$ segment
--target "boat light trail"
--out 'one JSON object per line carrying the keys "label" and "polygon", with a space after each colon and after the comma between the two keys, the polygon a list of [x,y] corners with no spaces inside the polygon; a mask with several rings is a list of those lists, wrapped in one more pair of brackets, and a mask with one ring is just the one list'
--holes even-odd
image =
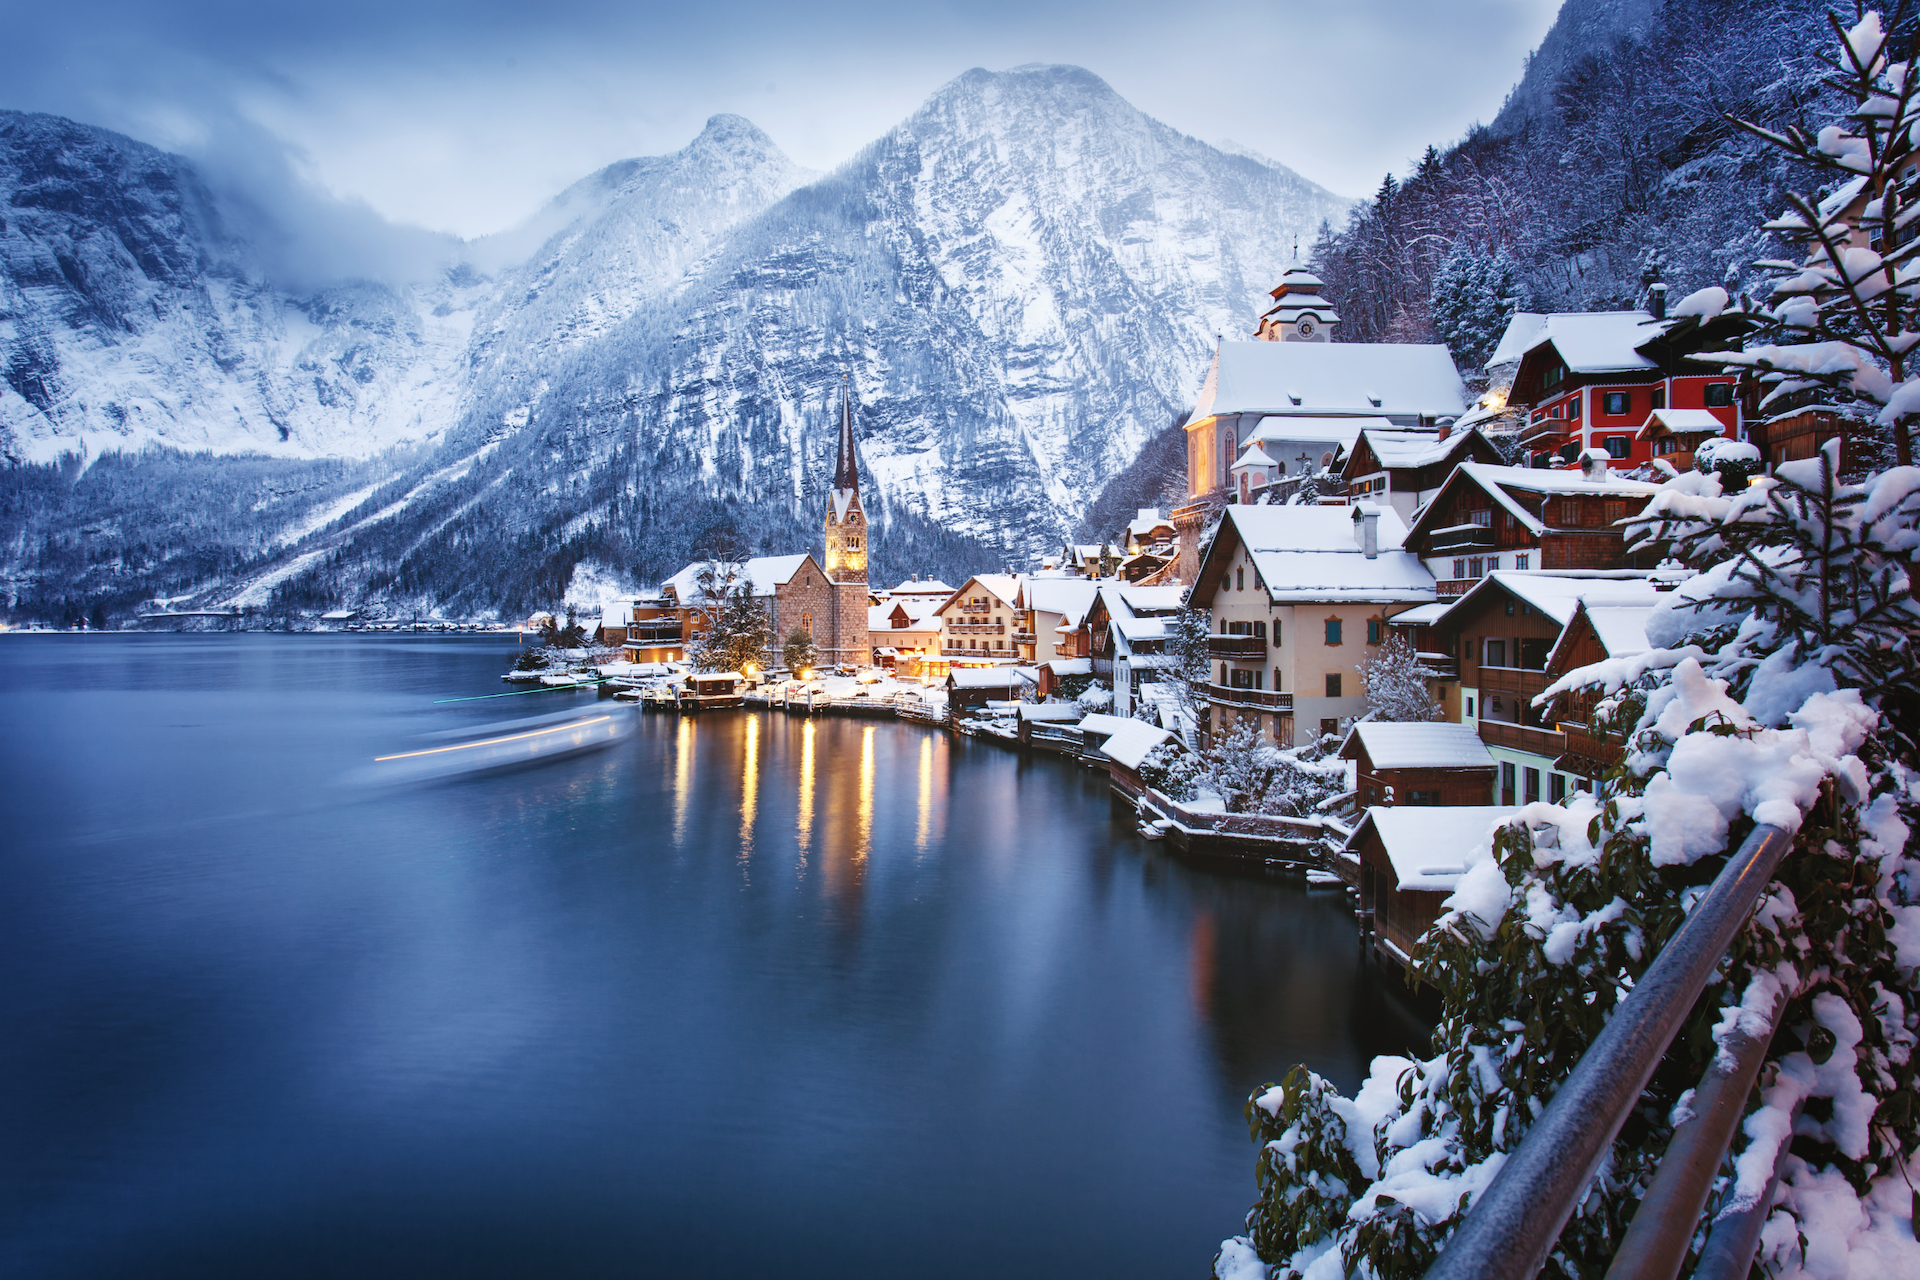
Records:
{"label": "boat light trail", "polygon": [[526,696],[535,694],[593,687],[605,682],[608,678],[604,677],[593,681],[581,681],[566,685],[554,686],[489,695],[478,695],[434,700],[434,705],[515,696]]}
{"label": "boat light trail", "polygon": [[612,716],[602,716],[591,719],[519,734],[444,747],[376,757],[374,762],[380,762],[449,752],[528,739],[548,734],[564,732],[611,720]]}

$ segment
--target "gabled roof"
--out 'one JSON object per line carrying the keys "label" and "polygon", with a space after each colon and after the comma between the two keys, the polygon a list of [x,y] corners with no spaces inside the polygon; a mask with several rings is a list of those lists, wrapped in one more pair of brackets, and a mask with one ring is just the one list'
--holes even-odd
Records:
{"label": "gabled roof", "polygon": [[1564,628],[1584,598],[1596,607],[1652,608],[1659,598],[1655,575],[1635,570],[1498,570],[1488,574],[1451,604],[1447,613],[1464,612],[1468,604],[1488,592],[1503,591],[1528,604]]}
{"label": "gabled roof", "polygon": [[1269,468],[1279,465],[1255,442],[1251,442],[1247,448],[1234,463],[1231,469],[1236,471],[1241,469],[1255,467]]}
{"label": "gabled roof", "polygon": [[1370,831],[1378,838],[1402,890],[1451,892],[1465,873],[1466,856],[1485,845],[1495,825],[1513,816],[1514,810],[1497,806],[1467,806],[1449,807],[1399,806],[1369,808],[1345,846],[1348,851],[1357,851]]}
{"label": "gabled roof", "polygon": [[997,574],[975,574],[938,605],[938,611],[943,612],[950,606],[966,597],[976,585],[1011,608],[1021,592],[1022,580],[1021,575]]}
{"label": "gabled roof", "polygon": [[1548,318],[1546,314],[1540,313],[1517,312],[1512,316],[1495,349],[1482,368],[1489,369],[1519,360],[1546,326]]}
{"label": "gabled roof", "polygon": [[1172,737],[1168,731],[1140,720],[1130,720],[1111,735],[1101,747],[1102,752],[1115,762],[1129,769],[1138,769],[1145,757]]}
{"label": "gabled roof", "polygon": [[[1199,568],[1196,591],[1209,580],[1210,566],[1222,563],[1235,547],[1245,547],[1272,602],[1424,602],[1434,600],[1434,579],[1417,557],[1404,549],[1407,528],[1393,509],[1362,503],[1354,507],[1228,505],[1220,528]],[[1365,558],[1356,517],[1363,511],[1377,511],[1377,557]]]}
{"label": "gabled roof", "polygon": [[1100,588],[1091,578],[1029,578],[1024,585],[1027,607],[1033,610],[1061,614],[1063,623],[1076,628],[1092,607]]}
{"label": "gabled roof", "polygon": [[1577,602],[1574,614],[1564,626],[1547,659],[1547,668],[1556,670],[1563,649],[1577,630],[1575,622],[1583,617],[1608,658],[1629,657],[1644,653],[1653,647],[1646,636],[1646,624],[1657,607],[1652,603],[1614,603],[1607,596],[1596,595],[1591,599],[1584,597]]}
{"label": "gabled roof", "polygon": [[1238,341],[1219,343],[1189,425],[1222,414],[1255,413],[1313,416],[1459,415],[1469,400],[1446,347],[1434,344],[1386,344]]}
{"label": "gabled roof", "polygon": [[1660,336],[1664,324],[1644,310],[1584,313],[1552,313],[1539,318],[1544,321],[1523,350],[1525,356],[1550,343],[1571,373],[1581,374],[1651,370],[1659,368],[1658,364],[1637,349]]}
{"label": "gabled roof", "polygon": [[1680,409],[1661,408],[1653,410],[1637,434],[1641,438],[1650,438],[1663,435],[1712,434],[1724,434],[1728,426],[1709,410],[1702,408]]}
{"label": "gabled roof", "polygon": [[1516,517],[1523,527],[1536,536],[1545,530],[1545,523],[1512,495],[1514,491],[1544,495],[1568,494],[1622,498],[1649,498],[1661,487],[1656,483],[1627,479],[1610,470],[1604,480],[1589,480],[1583,471],[1533,468],[1466,462],[1457,466],[1438,493],[1417,513],[1408,537],[1414,540],[1433,529],[1437,511],[1446,505],[1446,499],[1457,484],[1470,484],[1484,491],[1493,502]]}
{"label": "gabled roof", "polygon": [[1464,724],[1444,722],[1385,722],[1361,721],[1354,725],[1340,751],[1342,759],[1358,759],[1358,748],[1363,746],[1375,769],[1460,768],[1493,769],[1495,762],[1475,729]]}
{"label": "gabled roof", "polygon": [[[812,560],[809,552],[796,555],[751,558],[740,565],[741,575],[749,583],[753,595],[762,597],[773,595],[776,587],[789,583],[802,566]],[[709,561],[695,561],[666,580],[662,587],[672,589],[678,603],[685,607],[698,596],[696,580]]]}
{"label": "gabled roof", "polygon": [[1109,582],[1100,584],[1101,594],[1109,600],[1109,611],[1112,616],[1147,616],[1174,612],[1183,606],[1187,587],[1177,584],[1149,586],[1133,584]]}
{"label": "gabled roof", "polygon": [[[1477,428],[1451,432],[1444,441],[1433,431],[1389,427],[1379,428],[1368,426],[1360,433],[1365,443],[1383,469],[1411,469],[1449,461],[1472,449],[1476,438],[1490,456],[1499,456],[1489,437]],[[1357,438],[1348,458],[1343,474],[1351,473],[1362,441]]]}
{"label": "gabled roof", "polygon": [[1263,416],[1243,443],[1269,444],[1296,443],[1332,444],[1349,450],[1361,431],[1370,428],[1393,429],[1391,421],[1384,417],[1343,417],[1289,415]]}
{"label": "gabled roof", "polygon": [[918,580],[911,579],[902,582],[891,591],[895,595],[937,595],[943,597],[951,595],[955,589],[944,582],[936,579]]}
{"label": "gabled roof", "polygon": [[989,667],[964,667],[951,669],[947,680],[956,688],[986,689],[1010,689],[1022,684],[1023,676],[1017,667],[1010,665]]}

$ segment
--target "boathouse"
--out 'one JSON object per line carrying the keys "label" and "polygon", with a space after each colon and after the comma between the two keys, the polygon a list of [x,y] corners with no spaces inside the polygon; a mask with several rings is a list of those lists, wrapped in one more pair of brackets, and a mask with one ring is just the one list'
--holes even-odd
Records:
{"label": "boathouse", "polygon": [[1438,808],[1369,807],[1345,848],[1360,861],[1361,913],[1372,920],[1372,946],[1378,958],[1402,964],[1408,963],[1417,940],[1443,912],[1443,905],[1465,873],[1466,854],[1484,844],[1494,824],[1512,815],[1510,809],[1494,806]]}
{"label": "boathouse", "polygon": [[1473,727],[1453,722],[1395,723],[1364,721],[1354,724],[1340,750],[1341,758],[1356,762],[1356,793],[1361,808],[1376,806],[1453,807],[1486,805],[1493,797],[1497,763]]}

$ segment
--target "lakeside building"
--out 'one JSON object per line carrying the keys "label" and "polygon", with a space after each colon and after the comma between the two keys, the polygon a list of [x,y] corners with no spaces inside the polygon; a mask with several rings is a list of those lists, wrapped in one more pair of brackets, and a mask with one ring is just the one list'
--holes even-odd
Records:
{"label": "lakeside building", "polygon": [[1025,636],[1027,644],[1032,645],[1032,635],[1025,630],[1024,610],[1020,605],[1022,578],[1012,574],[975,574],[934,611],[940,626],[940,654],[951,666],[977,666],[1010,665],[1019,660],[1017,637]]}
{"label": "lakeside building", "polygon": [[1282,478],[1326,472],[1352,448],[1362,428],[1436,430],[1442,422],[1459,419],[1470,400],[1446,347],[1436,344],[1334,343],[1328,340],[1338,317],[1319,295],[1320,282],[1301,268],[1289,270],[1274,293],[1276,307],[1263,318],[1254,341],[1220,341],[1186,426],[1188,467],[1187,501],[1170,516],[1179,536],[1175,574],[1190,582],[1197,572],[1200,535],[1224,504],[1252,499],[1254,472],[1233,473],[1243,450],[1254,446],[1268,459],[1262,477],[1269,486]]}
{"label": "lakeside building", "polygon": [[1024,625],[1015,637],[1022,663],[1037,665],[1063,658],[1089,658],[1091,651],[1083,625],[1099,594],[1100,584],[1083,577],[1056,576],[1043,573],[1024,578],[1015,603],[1024,610]]}
{"label": "lakeside building", "polygon": [[1340,749],[1341,758],[1356,762],[1356,793],[1360,807],[1383,806],[1442,807],[1481,806],[1491,803],[1498,764],[1472,726],[1446,722],[1387,722],[1361,721],[1353,725]]}
{"label": "lakeside building", "polygon": [[1111,683],[1114,713],[1123,717],[1131,715],[1145,683],[1159,681],[1160,673],[1172,667],[1175,659],[1166,652],[1170,622],[1182,607],[1186,589],[1178,584],[1152,586],[1119,582],[1100,583],[1097,595],[1086,616],[1087,644],[1093,676]]}
{"label": "lakeside building", "polygon": [[1463,854],[1477,845],[1496,824],[1513,816],[1507,806],[1465,806],[1442,808],[1367,808],[1346,847],[1347,858],[1357,860],[1362,919],[1371,921],[1370,940],[1380,957],[1398,966],[1407,965],[1417,939],[1434,923],[1465,872]]}
{"label": "lakeside building", "polygon": [[[1604,660],[1637,656],[1652,647],[1645,631],[1655,607],[1638,601],[1623,602],[1596,597],[1583,597],[1549,653],[1544,674],[1548,686],[1575,670]],[[1594,730],[1592,716],[1601,695],[1598,690],[1588,689],[1558,696],[1549,714],[1564,738],[1564,753],[1554,761],[1557,769],[1585,778],[1590,785],[1623,757],[1625,744],[1624,733]]]}
{"label": "lakeside building", "polygon": [[1366,709],[1357,663],[1378,650],[1390,611],[1435,601],[1434,579],[1420,559],[1405,547],[1407,529],[1396,512],[1363,503],[1353,507],[1229,505],[1195,577],[1190,603],[1212,613],[1209,660],[1218,670],[1209,687],[1210,713],[1199,727],[1203,742],[1227,732],[1238,722],[1252,721],[1266,739],[1282,746],[1309,744]]}

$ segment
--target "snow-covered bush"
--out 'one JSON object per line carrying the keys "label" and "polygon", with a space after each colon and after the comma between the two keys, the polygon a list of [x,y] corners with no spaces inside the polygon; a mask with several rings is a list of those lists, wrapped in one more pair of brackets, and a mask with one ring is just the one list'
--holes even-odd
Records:
{"label": "snow-covered bush", "polygon": [[1367,717],[1374,720],[1393,722],[1433,721],[1441,718],[1444,712],[1431,696],[1429,685],[1434,673],[1421,664],[1418,654],[1409,640],[1398,634],[1388,634],[1373,655],[1364,656],[1355,668],[1361,676],[1367,701]]}
{"label": "snow-covered bush", "polygon": [[1673,1131],[1673,1116],[1731,1028],[1784,1002],[1760,1082],[1705,1215],[1764,1188],[1778,1160],[1783,1182],[1757,1261],[1777,1277],[1920,1274],[1902,1167],[1920,1145],[1914,1050],[1920,1038],[1920,796],[1910,705],[1920,673],[1910,575],[1920,537],[1920,469],[1902,468],[1855,487],[1838,483],[1833,449],[1742,492],[1722,496],[1717,475],[1677,475],[1654,500],[1645,525],[1702,572],[1664,602],[1648,626],[1656,650],[1575,672],[1546,694],[1597,687],[1603,716],[1633,728],[1624,759],[1594,793],[1522,808],[1465,857],[1468,869],[1443,916],[1415,948],[1414,965],[1444,1001],[1429,1061],[1381,1058],[1352,1100],[1303,1067],[1249,1101],[1261,1198],[1215,1266],[1247,1274],[1249,1250],[1277,1276],[1418,1276],[1731,853],[1760,821],[1796,831],[1794,848],[1673,1045],[1557,1244],[1545,1274],[1587,1277],[1603,1273]]}
{"label": "snow-covered bush", "polygon": [[1161,744],[1144,757],[1138,771],[1143,782],[1155,791],[1177,802],[1188,803],[1197,798],[1200,786],[1206,781],[1205,761],[1173,739]]}
{"label": "snow-covered bush", "polygon": [[1206,758],[1205,784],[1222,798],[1229,812],[1295,817],[1311,816],[1318,804],[1346,791],[1346,769],[1343,761],[1317,758],[1317,754],[1294,748],[1277,748],[1266,742],[1251,723],[1242,722],[1216,744]]}
{"label": "snow-covered bush", "polygon": [[1075,700],[1081,708],[1090,713],[1104,712],[1111,708],[1114,698],[1113,690],[1106,684],[1096,680],[1088,684],[1077,696]]}

